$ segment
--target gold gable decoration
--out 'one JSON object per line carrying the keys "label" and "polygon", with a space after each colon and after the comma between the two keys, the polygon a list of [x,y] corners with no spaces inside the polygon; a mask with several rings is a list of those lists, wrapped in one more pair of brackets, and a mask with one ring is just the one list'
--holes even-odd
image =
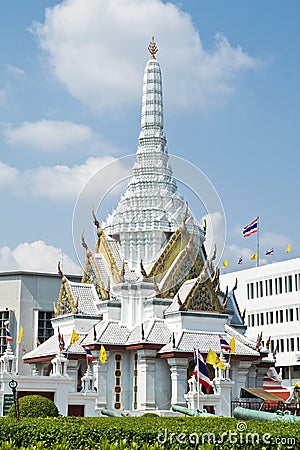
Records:
{"label": "gold gable decoration", "polygon": [[96,262],[93,254],[86,244],[84,237],[84,233],[82,233],[82,245],[86,250],[86,259],[82,277],[82,283],[94,284],[96,291],[100,300],[105,300],[109,299],[109,293],[110,287],[105,288],[101,276],[98,266]]}
{"label": "gold gable decoration", "polygon": [[74,313],[72,314],[77,314],[78,310],[78,301],[74,299],[68,283],[67,279],[63,273],[60,266],[60,261],[58,264],[58,272],[62,279],[61,286],[57,303],[54,307],[54,313],[55,317],[60,315]]}
{"label": "gold gable decoration", "polygon": [[161,292],[160,297],[174,297],[184,282],[190,279],[197,278],[203,268],[203,264],[202,259],[196,246],[194,243],[194,228],[193,231],[190,235],[187,231],[187,236],[190,236],[187,244],[178,256],[175,266],[171,269],[165,278],[163,284],[160,288]]}
{"label": "gold gable decoration", "polygon": [[98,235],[95,252],[97,253],[101,253],[104,257],[111,271],[112,276],[115,283],[119,283],[123,281],[123,277],[122,276],[121,271],[116,262],[113,254],[110,247],[105,233],[100,226],[99,222],[96,217],[94,210],[92,210],[93,220],[94,218],[94,223],[97,228],[97,237]]}
{"label": "gold gable decoration", "polygon": [[185,225],[188,215],[188,203],[186,203],[186,210],[181,224],[178,228],[172,235],[165,247],[162,253],[155,262],[148,276],[150,280],[151,279],[155,279],[158,284],[160,282],[165,274],[172,264],[175,259],[182,249],[187,245],[189,238],[189,234]]}
{"label": "gold gable decoration", "polygon": [[179,309],[183,311],[192,310],[196,311],[224,313],[224,308],[222,307],[218,297],[219,291],[219,271],[217,268],[211,276],[212,261],[208,260],[205,263],[201,272],[187,296],[184,302]]}

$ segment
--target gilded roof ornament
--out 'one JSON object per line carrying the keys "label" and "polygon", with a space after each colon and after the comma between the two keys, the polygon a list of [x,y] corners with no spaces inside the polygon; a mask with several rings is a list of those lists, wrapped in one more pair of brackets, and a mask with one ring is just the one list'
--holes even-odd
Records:
{"label": "gilded roof ornament", "polygon": [[148,48],[148,49],[150,53],[152,58],[155,59],[155,56],[158,51],[158,49],[155,42],[154,36],[152,36],[152,40],[149,45]]}

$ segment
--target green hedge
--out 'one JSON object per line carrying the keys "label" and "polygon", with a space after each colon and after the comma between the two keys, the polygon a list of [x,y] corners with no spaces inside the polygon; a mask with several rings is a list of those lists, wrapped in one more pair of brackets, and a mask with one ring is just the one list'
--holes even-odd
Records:
{"label": "green hedge", "polygon": [[[57,417],[59,415],[57,407],[53,401],[45,397],[38,395],[30,395],[19,398],[19,417],[23,418],[27,417],[36,418]],[[14,404],[9,408],[7,416],[10,417],[15,417],[15,411]]]}
{"label": "green hedge", "polygon": [[289,449],[300,449],[299,423],[269,423],[252,421],[242,422],[232,418],[210,417],[205,418],[189,417],[135,417],[113,418],[109,417],[93,418],[59,417],[58,418],[36,419],[22,419],[18,421],[8,418],[0,418],[0,450],[16,450],[23,446],[23,450],[31,450],[34,445],[36,450],[50,449],[55,450],[91,450],[95,449],[110,450],[124,450],[185,449],[196,448],[205,450],[258,449],[270,450]]}

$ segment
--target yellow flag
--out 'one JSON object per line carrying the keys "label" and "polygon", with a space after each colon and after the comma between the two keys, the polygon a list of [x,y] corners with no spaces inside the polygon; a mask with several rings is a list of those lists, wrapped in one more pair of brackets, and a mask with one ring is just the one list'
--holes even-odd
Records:
{"label": "yellow flag", "polygon": [[107,360],[107,357],[105,348],[102,344],[101,346],[99,358],[102,364],[105,364]]}
{"label": "yellow flag", "polygon": [[288,253],[291,251],[291,245],[289,244],[286,248],[285,252]]}
{"label": "yellow flag", "polygon": [[207,356],[206,363],[222,369],[225,370],[226,368],[226,367],[215,352],[211,349],[210,349]]}
{"label": "yellow flag", "polygon": [[233,335],[229,343],[230,348],[232,353],[235,354],[236,354],[236,345],[234,336]]}
{"label": "yellow flag", "polygon": [[223,261],[222,266],[222,268],[226,268],[228,265],[228,260],[224,260],[226,261]]}
{"label": "yellow flag", "polygon": [[76,343],[79,339],[78,333],[74,330],[73,331],[71,337],[70,343],[72,344],[76,344]]}
{"label": "yellow flag", "polygon": [[257,258],[257,253],[255,253],[251,255],[250,259],[252,260],[256,260]]}
{"label": "yellow flag", "polygon": [[18,344],[20,344],[22,340],[24,332],[24,330],[22,326],[21,326],[19,331],[19,335],[17,341]]}

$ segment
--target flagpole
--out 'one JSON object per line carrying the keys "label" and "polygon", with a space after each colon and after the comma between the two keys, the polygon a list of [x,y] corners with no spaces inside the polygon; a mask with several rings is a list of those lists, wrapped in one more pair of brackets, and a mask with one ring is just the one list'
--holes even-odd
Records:
{"label": "flagpole", "polygon": [[257,267],[259,267],[259,215],[257,218]]}
{"label": "flagpole", "polygon": [[201,409],[200,408],[200,375],[199,377],[200,372],[199,361],[198,352],[198,348],[197,350],[197,364],[198,380],[198,387],[197,392],[198,390],[197,403],[197,410]]}

